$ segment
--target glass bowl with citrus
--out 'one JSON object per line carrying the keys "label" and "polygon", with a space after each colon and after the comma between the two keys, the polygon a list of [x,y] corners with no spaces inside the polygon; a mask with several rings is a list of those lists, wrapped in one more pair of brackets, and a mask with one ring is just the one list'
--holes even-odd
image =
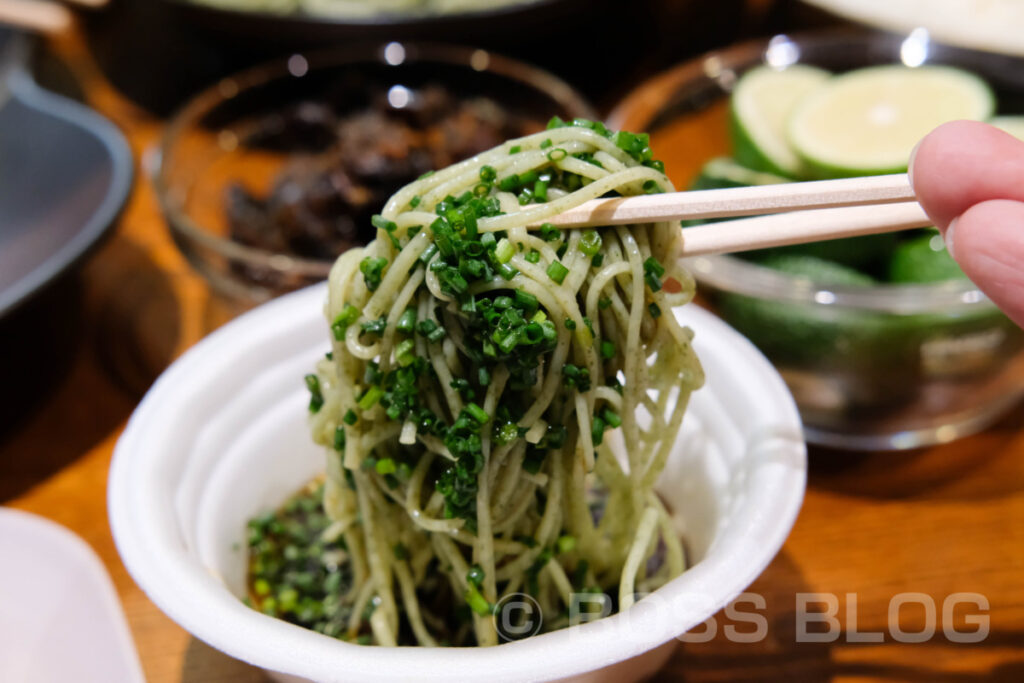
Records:
{"label": "glass bowl with citrus", "polygon": [[[989,426],[1024,397],[1024,332],[1007,319],[962,273],[934,229],[925,229],[688,260],[706,304],[751,340],[776,364],[798,400],[808,441],[826,446],[859,450],[903,450],[949,441]],[[920,30],[906,36],[846,30],[770,38],[708,54],[649,80],[624,99],[610,117],[614,127],[649,131],[677,188],[709,189],[904,172],[916,141],[939,124],[960,118],[986,121],[1024,137],[1024,60],[935,44]]]}

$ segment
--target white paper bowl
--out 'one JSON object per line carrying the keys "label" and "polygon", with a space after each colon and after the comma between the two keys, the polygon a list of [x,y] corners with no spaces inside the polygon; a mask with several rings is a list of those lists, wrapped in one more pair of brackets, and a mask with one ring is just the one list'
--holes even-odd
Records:
{"label": "white paper bowl", "polygon": [[194,347],[163,374],[136,410],[116,448],[108,486],[109,511],[117,547],[131,575],[158,606],[193,635],[235,657],[281,675],[282,680],[345,681],[449,681],[634,680],[651,673],[666,661],[675,637],[705,620],[746,588],[774,558],[795,519],[805,490],[806,456],[797,410],[780,376],[750,343],[710,314],[692,305],[676,314],[696,331],[695,345],[707,375],[706,386],[694,394],[676,447],[659,484],[659,491],[673,509],[693,567],[621,615],[491,648],[381,648],[348,644],[261,614],[243,605],[246,520],[278,505],[323,469],[323,454],[309,439],[306,422],[308,396],[301,378],[328,348],[328,329],[321,312],[327,289],[322,284],[275,300],[229,323]]}

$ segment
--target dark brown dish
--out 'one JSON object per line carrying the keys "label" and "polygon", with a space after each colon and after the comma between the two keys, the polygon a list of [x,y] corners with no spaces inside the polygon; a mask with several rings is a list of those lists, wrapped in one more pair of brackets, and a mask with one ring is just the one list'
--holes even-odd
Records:
{"label": "dark brown dish", "polygon": [[175,241],[191,264],[223,295],[245,307],[325,278],[335,257],[350,246],[363,243],[374,235],[370,217],[395,190],[433,168],[442,168],[504,140],[541,129],[550,117],[593,116],[590,106],[565,83],[543,71],[481,50],[444,46],[421,46],[392,42],[373,49],[300,55],[226,79],[196,97],[171,121],[162,143],[153,182]]}

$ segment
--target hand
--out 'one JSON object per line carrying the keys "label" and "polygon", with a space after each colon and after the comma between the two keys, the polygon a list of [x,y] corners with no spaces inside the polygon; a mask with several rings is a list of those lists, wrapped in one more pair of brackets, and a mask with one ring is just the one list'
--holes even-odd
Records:
{"label": "hand", "polygon": [[1024,142],[992,126],[973,121],[957,121],[942,125],[923,139],[912,154],[910,165],[911,182],[918,199],[928,215],[943,234],[949,252],[972,281],[1018,325],[1024,326]]}

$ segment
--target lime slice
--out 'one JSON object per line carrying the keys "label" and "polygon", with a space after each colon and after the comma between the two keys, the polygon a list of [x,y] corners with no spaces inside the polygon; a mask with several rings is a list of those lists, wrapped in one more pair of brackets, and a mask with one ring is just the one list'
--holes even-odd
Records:
{"label": "lime slice", "polygon": [[991,119],[989,123],[1018,138],[1024,141],[1024,116],[998,116]]}
{"label": "lime slice", "polygon": [[889,265],[888,280],[895,283],[925,283],[938,282],[956,279],[962,279],[966,277],[955,261],[947,252],[942,237],[935,230],[929,233],[903,242],[894,249]]}
{"label": "lime slice", "polygon": [[927,66],[911,68],[899,64],[861,69],[833,78],[804,98],[794,110],[787,127],[789,140],[798,154],[812,170],[814,177],[840,177],[902,172],[906,170],[909,154],[920,139],[939,124],[956,119],[986,120],[993,114],[995,101],[992,91],[980,78],[958,69],[942,66]]}
{"label": "lime slice", "polygon": [[792,177],[802,177],[804,166],[787,141],[786,126],[794,107],[803,97],[829,79],[830,73],[807,65],[794,65],[780,71],[767,66],[756,67],[744,74],[737,83],[731,99],[731,122],[736,161],[750,169]]}
{"label": "lime slice", "polygon": [[731,188],[786,183],[791,181],[789,179],[772,173],[753,170],[741,165],[732,159],[724,157],[719,157],[710,160],[702,168],[700,172],[691,185],[691,189],[697,190]]}

